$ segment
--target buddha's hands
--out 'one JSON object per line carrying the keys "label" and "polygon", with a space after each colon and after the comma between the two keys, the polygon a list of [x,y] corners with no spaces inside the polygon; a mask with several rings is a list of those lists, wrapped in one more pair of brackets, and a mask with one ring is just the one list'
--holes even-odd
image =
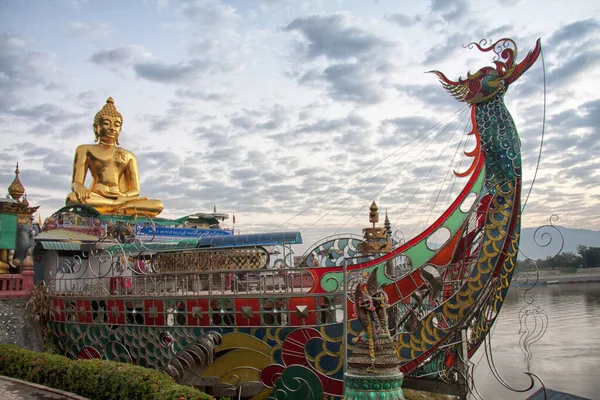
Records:
{"label": "buddha's hands", "polygon": [[102,190],[96,190],[96,193],[101,196],[108,199],[115,200],[119,199],[120,196],[114,193],[110,193]]}
{"label": "buddha's hands", "polygon": [[132,196],[124,195],[118,195],[120,196],[116,196],[115,199],[116,203],[125,203],[130,202],[133,200],[138,201],[147,200],[147,198],[145,197]]}
{"label": "buddha's hands", "polygon": [[73,182],[72,185],[72,189],[75,194],[80,202],[83,203],[91,197],[91,191],[84,186],[84,185],[77,182]]}

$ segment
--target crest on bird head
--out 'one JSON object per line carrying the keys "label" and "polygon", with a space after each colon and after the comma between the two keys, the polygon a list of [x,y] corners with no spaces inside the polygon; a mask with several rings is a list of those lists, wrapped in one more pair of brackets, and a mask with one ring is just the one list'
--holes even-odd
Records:
{"label": "crest on bird head", "polygon": [[517,56],[517,47],[515,42],[508,38],[503,38],[487,46],[488,41],[484,40],[464,46],[470,49],[475,47],[482,52],[488,52],[493,51],[496,55],[493,62],[496,67],[486,66],[472,74],[469,72],[466,79],[460,77],[458,81],[449,80],[441,71],[428,71],[437,75],[444,88],[458,100],[473,104],[484,102],[502,93],[526,71],[534,64],[541,52],[541,40],[537,39],[535,48],[519,63],[515,63]]}

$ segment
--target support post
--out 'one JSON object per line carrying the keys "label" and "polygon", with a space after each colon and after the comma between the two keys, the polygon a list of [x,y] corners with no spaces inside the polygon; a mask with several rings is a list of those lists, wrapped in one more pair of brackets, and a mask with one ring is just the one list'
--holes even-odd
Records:
{"label": "support post", "polygon": [[344,392],[346,389],[346,379],[347,363],[348,359],[347,356],[348,354],[347,349],[348,345],[347,341],[348,331],[348,312],[347,308],[348,298],[348,287],[347,270],[347,266],[348,260],[344,258],[343,273],[344,284],[343,287],[344,296],[343,303],[343,347],[344,351],[343,360],[343,371],[344,375],[343,382],[343,386]]}
{"label": "support post", "polygon": [[[399,369],[400,365],[400,360],[394,347],[394,343],[388,330],[386,309],[389,304],[385,293],[377,281],[377,267],[371,273],[366,283],[359,283],[355,291],[354,300],[357,314],[363,330],[358,337],[352,351],[352,356],[348,361],[348,367],[345,371],[344,378],[344,396],[346,400],[383,399],[390,400],[404,400],[402,388],[403,376]],[[345,264],[344,278],[347,285],[347,269]]]}
{"label": "support post", "polygon": [[462,328],[461,333],[461,343],[459,347],[459,358],[457,363],[457,367],[459,371],[458,381],[458,385],[460,393],[459,400],[468,400],[470,396],[469,397],[468,374],[469,373],[468,366],[468,357],[467,334],[467,330]]}

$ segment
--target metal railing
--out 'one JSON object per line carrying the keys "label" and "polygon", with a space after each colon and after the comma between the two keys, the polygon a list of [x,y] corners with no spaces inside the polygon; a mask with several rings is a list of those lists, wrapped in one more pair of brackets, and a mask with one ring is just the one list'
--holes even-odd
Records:
{"label": "metal railing", "polygon": [[62,271],[47,281],[49,291],[52,296],[168,296],[257,295],[281,295],[290,294],[295,295],[308,293],[313,286],[314,282],[313,276],[306,270],[301,268],[259,270],[253,269],[231,271],[225,270],[161,273],[137,273],[128,269],[120,273],[98,274],[91,270],[84,273],[77,271]]}

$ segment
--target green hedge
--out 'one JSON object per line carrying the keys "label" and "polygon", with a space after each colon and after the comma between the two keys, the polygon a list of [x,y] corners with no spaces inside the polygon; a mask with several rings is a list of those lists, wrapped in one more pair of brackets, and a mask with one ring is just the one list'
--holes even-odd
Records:
{"label": "green hedge", "polygon": [[11,377],[74,393],[92,399],[104,400],[121,399],[166,400],[171,399],[175,400],[186,399],[208,400],[212,397],[191,387],[176,384],[172,378],[166,374],[158,371],[129,364],[100,360],[73,360],[57,355],[35,352],[22,349],[15,345],[0,345],[0,375]]}

